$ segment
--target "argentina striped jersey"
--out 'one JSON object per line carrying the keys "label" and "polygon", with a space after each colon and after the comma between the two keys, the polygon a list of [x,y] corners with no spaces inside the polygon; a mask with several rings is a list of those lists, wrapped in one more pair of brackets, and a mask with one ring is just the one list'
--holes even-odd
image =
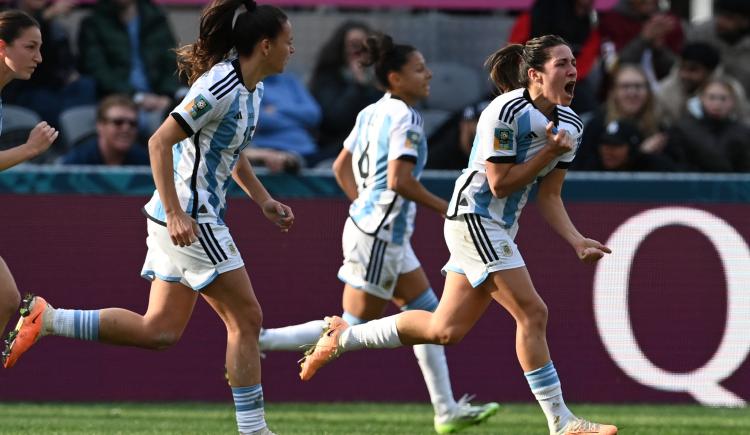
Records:
{"label": "argentina striped jersey", "polygon": [[[222,224],[226,209],[226,192],[231,181],[231,174],[241,151],[248,145],[256,126],[260,103],[263,93],[263,86],[260,82],[252,92],[244,86],[238,59],[218,63],[196,81],[180,104],[170,113],[189,137],[173,146],[173,169],[175,186],[182,209],[200,223]],[[165,210],[156,190],[145,208],[146,213],[155,221],[166,222]]]}
{"label": "argentina striped jersey", "polygon": [[380,100],[364,109],[358,114],[355,126],[344,143],[344,147],[352,153],[353,170],[358,190],[358,197],[350,206],[349,215],[357,227],[364,232],[385,241],[401,245],[412,235],[417,206],[387,187],[388,162],[392,160],[403,159],[414,163],[413,176],[418,179],[421,175],[427,158],[427,147],[421,115],[403,101],[387,93]]}
{"label": "argentina striped jersey", "polygon": [[[468,165],[456,182],[448,210],[448,216],[452,217],[462,214],[473,213],[496,221],[506,228],[511,236],[515,236],[521,211],[527,201],[529,193],[536,181],[556,168],[566,169],[573,160],[582,137],[583,123],[571,108],[558,105],[554,110],[553,119],[550,120],[535,107],[526,89],[518,89],[496,97],[480,115]],[[546,126],[552,120],[558,129],[567,130],[576,142],[574,149],[556,158],[543,168],[531,183],[503,198],[497,198],[492,195],[486,175],[486,162],[499,163],[523,163],[533,158],[546,144]]]}

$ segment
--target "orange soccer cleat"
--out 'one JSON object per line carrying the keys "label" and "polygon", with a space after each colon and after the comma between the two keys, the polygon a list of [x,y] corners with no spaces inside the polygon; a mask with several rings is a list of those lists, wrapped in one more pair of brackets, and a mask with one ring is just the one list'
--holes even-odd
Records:
{"label": "orange soccer cleat", "polygon": [[330,361],[341,354],[338,341],[342,332],[349,327],[346,321],[337,316],[326,317],[327,326],[323,333],[314,346],[306,352],[304,357],[300,361],[300,378],[304,381],[311,379],[318,370]]}
{"label": "orange soccer cleat", "polygon": [[594,423],[583,419],[575,418],[571,421],[570,421],[560,433],[566,435],[617,435],[618,433],[617,426]]}
{"label": "orange soccer cleat", "polygon": [[9,368],[13,367],[21,355],[29,349],[39,338],[43,324],[43,314],[48,306],[48,303],[41,297],[28,294],[24,298],[20,310],[21,317],[14,330],[9,333],[5,341],[5,348],[2,354],[2,363],[5,368]]}

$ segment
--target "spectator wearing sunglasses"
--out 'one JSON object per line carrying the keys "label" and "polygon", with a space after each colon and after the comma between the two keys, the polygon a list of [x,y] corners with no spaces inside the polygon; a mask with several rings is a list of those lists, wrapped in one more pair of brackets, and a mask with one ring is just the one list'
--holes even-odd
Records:
{"label": "spectator wearing sunglasses", "polygon": [[149,157],[145,146],[136,142],[138,137],[138,107],[128,95],[115,94],[104,98],[99,105],[97,112],[96,135],[73,149],[63,156],[61,160],[63,164],[123,166],[121,165],[149,165]]}

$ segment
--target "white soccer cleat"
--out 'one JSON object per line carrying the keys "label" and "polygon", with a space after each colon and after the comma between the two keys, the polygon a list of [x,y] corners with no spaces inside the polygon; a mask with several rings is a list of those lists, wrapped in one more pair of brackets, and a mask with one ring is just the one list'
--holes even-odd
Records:
{"label": "white soccer cleat", "polygon": [[582,419],[574,417],[562,430],[552,435],[618,435],[618,430],[616,426],[595,423]]}

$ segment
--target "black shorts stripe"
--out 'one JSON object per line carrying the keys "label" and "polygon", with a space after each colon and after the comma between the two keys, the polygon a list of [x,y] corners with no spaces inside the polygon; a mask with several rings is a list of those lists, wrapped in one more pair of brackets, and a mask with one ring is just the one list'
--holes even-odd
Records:
{"label": "black shorts stripe", "polygon": [[504,104],[500,111],[500,113],[498,117],[498,120],[502,120],[504,117],[506,110],[512,105],[519,101],[524,100],[524,97],[517,97],[513,99],[512,99]]}
{"label": "black shorts stripe", "polygon": [[[214,255],[214,259],[215,257],[219,262],[223,261],[221,257],[218,252],[209,239],[209,237],[203,225],[199,225],[201,233],[203,234],[204,249],[205,249],[206,244],[210,250]],[[213,263],[216,264],[216,262]]]}
{"label": "black shorts stripe", "polygon": [[214,266],[215,265],[217,264],[217,262],[206,247],[206,244],[205,244],[203,239],[199,237],[198,239],[204,251]]}
{"label": "black shorts stripe", "polygon": [[388,242],[380,241],[379,249],[377,255],[378,255],[378,259],[375,278],[373,282],[374,284],[378,284],[381,279],[382,271],[384,264],[384,256]]}
{"label": "black shorts stripe", "polygon": [[484,251],[480,245],[474,231],[474,229],[467,215],[465,215],[465,221],[475,247],[483,263],[487,265],[488,261]]}
{"label": "black shorts stripe", "polygon": [[224,260],[228,260],[228,257],[216,238],[209,223],[208,223],[203,224],[203,225],[208,233],[213,244],[217,249],[223,258]]}
{"label": "black shorts stripe", "polygon": [[488,235],[482,224],[480,215],[475,214],[471,214],[469,218],[473,219],[476,226],[479,230],[483,239],[486,243],[491,256],[495,261],[499,260],[499,257],[495,250],[491,240]]}
{"label": "black shorts stripe", "polygon": [[218,91],[215,95],[217,100],[219,100],[225,96],[229,93],[240,84],[240,80],[239,79],[235,79],[235,80],[230,81],[228,85],[222,89]]}
{"label": "black shorts stripe", "polygon": [[461,201],[464,190],[466,189],[471,182],[474,176],[478,171],[475,170],[468,176],[466,181],[462,187],[460,188],[456,197],[456,201],[453,213],[452,215],[446,216],[450,218],[457,216],[458,212],[458,208]]}
{"label": "black shorts stripe", "polygon": [[218,81],[213,84],[209,87],[209,91],[213,93],[220,87],[233,77],[236,77],[236,73],[233,69],[232,71],[228,73],[228,74]]}
{"label": "black shorts stripe", "polygon": [[373,243],[371,250],[370,257],[367,270],[365,277],[365,282],[372,282],[373,268],[374,270],[375,264],[376,254],[378,246],[379,239],[374,238]]}

